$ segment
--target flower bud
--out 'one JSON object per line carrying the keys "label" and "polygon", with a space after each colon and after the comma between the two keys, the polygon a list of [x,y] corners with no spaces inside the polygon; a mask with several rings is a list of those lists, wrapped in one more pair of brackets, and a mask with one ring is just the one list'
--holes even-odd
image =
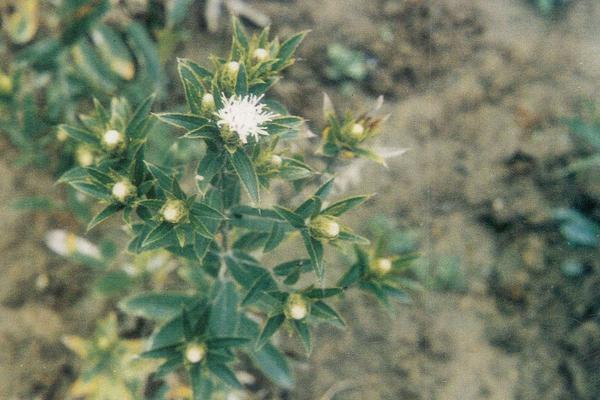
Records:
{"label": "flower bud", "polygon": [[120,132],[114,129],[110,129],[105,132],[102,136],[102,144],[107,150],[112,151],[120,149],[123,145],[125,141],[124,135]]}
{"label": "flower bud", "polygon": [[240,67],[240,65],[239,63],[235,61],[231,61],[225,65],[225,69],[228,75],[232,77],[236,77]]}
{"label": "flower bud", "polygon": [[354,123],[348,133],[349,137],[355,140],[359,140],[363,138],[363,133],[364,135],[365,130],[362,124],[356,123]]}
{"label": "flower bud", "polygon": [[56,132],[56,139],[60,142],[65,142],[68,138],[69,137],[66,131],[61,127],[59,127]]}
{"label": "flower bud", "polygon": [[207,111],[214,111],[215,107],[215,103],[213,95],[210,93],[205,93],[202,98],[201,101],[201,109],[206,112]]}
{"label": "flower bud", "polygon": [[84,146],[80,146],[76,149],[75,156],[76,160],[79,165],[83,167],[87,167],[93,164],[94,162],[94,155],[90,149]]}
{"label": "flower bud", "polygon": [[311,220],[309,227],[311,235],[317,239],[334,239],[338,236],[340,231],[340,227],[335,217],[330,216],[326,215],[320,215]]}
{"label": "flower bud", "polygon": [[13,90],[13,86],[12,79],[7,75],[0,72],[0,95],[5,96],[9,95],[11,94]]}
{"label": "flower bud", "polygon": [[206,345],[203,343],[191,343],[186,346],[185,351],[185,356],[186,360],[193,364],[201,361],[205,358],[207,351]]}
{"label": "flower bud", "polygon": [[281,166],[283,162],[282,158],[278,155],[272,155],[270,161],[271,165],[272,165],[277,168],[281,167]]}
{"label": "flower bud", "polygon": [[302,295],[295,293],[289,296],[285,306],[284,313],[287,318],[297,320],[302,320],[308,315],[310,310],[310,306],[308,302],[304,299]]}
{"label": "flower bud", "polygon": [[163,206],[160,211],[162,218],[167,222],[175,224],[179,222],[187,216],[187,208],[185,202],[181,200],[168,200]]}
{"label": "flower bud", "polygon": [[369,267],[370,267],[371,271],[378,275],[382,276],[387,274],[392,268],[392,261],[388,258],[377,258],[370,263]]}
{"label": "flower bud", "polygon": [[258,48],[253,52],[252,56],[255,61],[260,62],[264,62],[268,60],[269,58],[269,53],[266,49],[262,48]]}
{"label": "flower bud", "polygon": [[127,179],[123,179],[113,185],[112,190],[112,195],[115,199],[121,203],[126,203],[129,198],[135,193],[135,186]]}

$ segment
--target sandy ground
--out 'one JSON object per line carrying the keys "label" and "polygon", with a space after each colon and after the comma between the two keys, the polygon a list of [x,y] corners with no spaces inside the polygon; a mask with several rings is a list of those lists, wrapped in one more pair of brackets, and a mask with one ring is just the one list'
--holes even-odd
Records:
{"label": "sandy ground", "polygon": [[[581,99],[594,99],[600,84],[600,4],[592,0],[580,0],[554,20],[542,19],[525,2],[516,0],[362,1],[357,0],[277,2],[264,0],[251,3],[273,17],[276,30],[284,34],[297,29],[313,29],[301,51],[304,60],[292,69],[289,82],[279,86],[276,93],[315,123],[320,120],[321,90],[326,89],[337,102],[365,108],[381,91],[387,95],[385,110],[392,114],[378,145],[386,147],[410,147],[409,153],[390,162],[389,170],[367,165],[359,189],[378,193],[369,212],[375,209],[397,218],[402,226],[418,230],[423,267],[435,269],[446,257],[458,257],[466,291],[426,291],[417,295],[413,305],[399,307],[394,315],[387,314],[369,298],[358,293],[347,297],[339,306],[350,327],[345,331],[319,327],[316,347],[310,362],[298,365],[298,386],[289,399],[451,399],[596,399],[600,389],[600,329],[594,320],[600,308],[598,250],[584,252],[594,271],[579,281],[569,281],[559,273],[560,262],[572,252],[549,226],[551,209],[572,204],[584,188],[570,182],[557,182],[550,178],[551,169],[573,157],[580,150],[559,119],[572,114]],[[92,319],[93,301],[81,297],[81,267],[69,266],[43,248],[42,237],[49,228],[73,223],[63,216],[20,215],[5,206],[0,208],[2,259],[0,289],[0,399],[60,398],[73,372],[72,359],[58,341],[62,333],[88,332]],[[322,76],[325,42],[334,40],[370,53],[379,61],[376,70],[350,95],[343,95]],[[51,179],[43,173],[15,169],[13,152],[2,142],[0,162],[0,204],[6,205],[16,196],[38,193],[57,195]],[[40,292],[34,285],[39,274],[49,274],[53,290]],[[185,51],[202,55],[201,40]],[[392,40],[382,38],[382,26],[392,32]]]}

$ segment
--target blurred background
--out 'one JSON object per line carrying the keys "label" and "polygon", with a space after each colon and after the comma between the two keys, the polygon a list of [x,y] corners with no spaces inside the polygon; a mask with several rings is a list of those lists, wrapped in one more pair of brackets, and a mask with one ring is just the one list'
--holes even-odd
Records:
{"label": "blurred background", "polygon": [[[370,162],[340,173],[347,191],[374,192],[378,195],[349,222],[358,229],[386,234],[395,248],[420,252],[414,271],[422,287],[409,303],[387,311],[366,295],[352,292],[338,305],[348,324],[347,330],[319,327],[312,358],[294,363],[298,384],[269,398],[308,400],[324,399],[600,399],[600,111],[595,109],[600,87],[600,3],[594,0],[257,0],[172,2],[153,0],[115,0],[99,20],[104,27],[95,34],[68,32],[73,16],[61,1],[1,0],[2,30],[0,37],[0,275],[0,399],[62,399],[77,373],[78,359],[60,342],[64,334],[89,335],[98,319],[115,304],[101,291],[115,288],[112,279],[84,261],[63,256],[47,233],[58,228],[83,235],[85,230],[73,212],[78,202],[53,182],[64,166],[81,157],[80,150],[60,144],[60,137],[46,134],[56,122],[75,118],[80,104],[89,104],[90,87],[99,98],[118,92],[139,100],[147,93],[159,89],[159,109],[173,109],[184,101],[176,78],[176,57],[186,57],[208,66],[208,54],[224,54],[229,45],[229,14],[239,14],[249,29],[271,23],[273,33],[285,37],[299,30],[312,30],[299,49],[299,59],[273,93],[318,132],[324,91],[340,110],[369,109],[381,93],[385,98],[383,110],[391,114],[375,147],[381,149],[410,148],[405,155],[387,159],[388,169]],[[105,47],[116,34],[125,46]],[[107,241],[98,250],[108,254],[114,245]]]}

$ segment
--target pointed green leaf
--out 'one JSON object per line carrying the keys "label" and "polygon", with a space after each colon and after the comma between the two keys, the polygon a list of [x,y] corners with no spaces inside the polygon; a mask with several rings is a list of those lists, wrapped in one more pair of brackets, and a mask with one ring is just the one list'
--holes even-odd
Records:
{"label": "pointed green leaf", "polygon": [[87,232],[93,228],[100,223],[107,219],[114,214],[125,207],[121,204],[114,203],[109,205],[96,215],[92,219],[89,223],[87,227]]}
{"label": "pointed green leaf", "polygon": [[221,380],[228,385],[234,388],[239,389],[243,387],[236,377],[232,370],[228,368],[225,364],[216,363],[212,363],[208,362],[207,364],[210,371]]}
{"label": "pointed green leaf", "polygon": [[165,221],[156,226],[155,228],[150,231],[142,243],[142,248],[147,247],[163,239],[173,232],[173,228],[174,230],[174,225],[169,223]]}
{"label": "pointed green leaf", "polygon": [[125,298],[119,302],[119,308],[126,313],[150,319],[164,320],[172,317],[181,312],[182,308],[192,302],[193,298],[185,294],[176,292],[144,292]]}
{"label": "pointed green leaf", "polygon": [[243,186],[254,203],[259,203],[260,201],[259,182],[253,163],[243,149],[239,149],[230,156],[230,160]]}
{"label": "pointed green leaf", "polygon": [[283,218],[287,221],[295,228],[304,228],[306,225],[303,217],[292,211],[283,207],[278,206],[274,206],[274,210]]}
{"label": "pointed green leaf", "polygon": [[358,206],[370,198],[371,196],[361,195],[347,198],[334,203],[322,211],[322,214],[325,214],[335,216],[339,216],[354,208]]}
{"label": "pointed green leaf", "polygon": [[261,332],[258,340],[256,344],[256,350],[261,349],[269,340],[275,333],[283,323],[285,320],[285,314],[278,314],[269,318],[266,323]]}
{"label": "pointed green leaf", "polygon": [[324,268],[322,260],[323,256],[323,248],[322,243],[311,237],[307,230],[302,230],[302,236],[307,250],[310,257],[313,268],[318,278],[322,281],[324,274]]}
{"label": "pointed green leaf", "polygon": [[296,331],[300,337],[303,344],[307,353],[310,354],[312,350],[312,341],[310,331],[308,325],[304,321],[300,320],[293,320],[292,323]]}

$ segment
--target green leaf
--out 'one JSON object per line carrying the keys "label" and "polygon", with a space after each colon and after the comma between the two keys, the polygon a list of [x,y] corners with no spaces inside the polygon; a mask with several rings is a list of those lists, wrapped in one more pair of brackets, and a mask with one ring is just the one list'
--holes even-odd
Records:
{"label": "green leaf", "polygon": [[237,347],[245,344],[250,341],[248,338],[234,337],[220,337],[218,338],[209,338],[206,342],[209,348]]}
{"label": "green leaf", "polygon": [[210,121],[203,117],[194,114],[174,113],[159,113],[155,114],[160,120],[168,124],[190,131],[210,124]]}
{"label": "green leaf", "polygon": [[161,378],[173,372],[183,364],[183,357],[180,353],[176,355],[174,355],[162,364],[158,368],[155,373],[156,378]]}
{"label": "green leaf", "polygon": [[320,198],[320,200],[325,200],[325,199],[329,194],[333,188],[333,186],[334,178],[331,178],[318,189],[315,194],[316,197]]}
{"label": "green leaf", "polygon": [[325,319],[342,328],[345,327],[345,323],[341,316],[331,307],[322,301],[318,301],[313,303],[311,307],[311,315],[323,319]]}
{"label": "green leaf", "polygon": [[304,292],[304,296],[314,299],[321,299],[331,297],[339,294],[343,292],[343,288],[315,288]]}
{"label": "green leaf", "polygon": [[86,130],[71,126],[63,124],[64,125],[60,125],[58,129],[66,132],[68,136],[77,141],[95,145],[99,144],[99,138],[91,132]]}
{"label": "green leaf", "polygon": [[109,205],[100,212],[95,216],[93,218],[89,223],[87,227],[87,231],[91,230],[91,229],[111,216],[119,211],[125,207],[121,204],[114,203]]}
{"label": "green leaf", "polygon": [[214,233],[210,231],[207,227],[197,215],[193,213],[189,213],[189,219],[192,226],[195,232],[205,238],[211,240],[214,238]]}
{"label": "green leaf", "polygon": [[148,170],[156,180],[160,188],[165,191],[171,193],[173,189],[173,175],[168,173],[161,168],[149,162],[145,161],[143,162]]}
{"label": "green leaf", "polygon": [[318,196],[313,196],[302,203],[294,212],[299,215],[303,218],[308,218],[312,216],[316,216],[320,212],[322,204],[321,200]]}
{"label": "green leaf", "polygon": [[334,203],[320,213],[335,216],[339,216],[354,208],[358,206],[370,198],[370,196],[362,195],[347,198]]}
{"label": "green leaf", "polygon": [[307,353],[310,354],[312,350],[312,341],[310,331],[307,324],[301,320],[293,320],[292,323],[296,331],[300,337]]}
{"label": "green leaf", "polygon": [[258,340],[256,344],[256,350],[261,349],[269,340],[275,333],[283,323],[285,320],[285,314],[278,314],[269,318],[266,323],[261,332]]}
{"label": "green leaf", "polygon": [[220,133],[219,129],[215,126],[211,124],[207,124],[194,129],[189,131],[183,136],[180,138],[191,139],[214,140],[218,138]]}
{"label": "green leaf", "polygon": [[117,75],[122,79],[128,81],[133,79],[135,74],[135,65],[130,52],[128,48],[121,38],[121,35],[112,28],[104,24],[98,24],[91,33],[90,36],[103,62]]}
{"label": "green leaf", "polygon": [[243,300],[241,306],[247,306],[257,301],[261,294],[268,289],[272,287],[274,282],[272,278],[269,273],[265,273],[256,279],[256,280],[250,288]]}
{"label": "green leaf", "polygon": [[264,251],[267,252],[274,250],[285,238],[285,230],[280,223],[274,224],[271,232],[264,246]]}
{"label": "green leaf", "polygon": [[277,58],[278,58],[277,62],[273,64],[273,69],[278,70],[288,65],[296,49],[309,31],[303,31],[293,36],[284,42],[281,46],[278,53]]}
{"label": "green leaf", "polygon": [[230,155],[230,160],[243,186],[253,202],[260,203],[259,182],[253,163],[243,149],[238,149],[236,152]]}
{"label": "green leaf", "polygon": [[221,380],[228,385],[234,388],[239,389],[243,388],[243,387],[236,377],[232,370],[228,368],[225,364],[207,362],[208,369]]}
{"label": "green leaf", "polygon": [[142,248],[151,246],[152,244],[162,240],[163,239],[173,232],[174,225],[169,223],[165,221],[161,223],[151,230],[143,241],[142,244]]}
{"label": "green leaf", "polygon": [[274,211],[287,221],[295,228],[304,228],[306,225],[303,217],[292,211],[283,207],[278,206],[274,206]]}
{"label": "green leaf", "polygon": [[181,312],[183,307],[191,303],[194,299],[190,296],[182,293],[172,292],[143,292],[124,299],[119,302],[119,308],[126,313],[150,319],[163,320],[171,318]]}
{"label": "green leaf", "polygon": [[233,336],[236,330],[238,321],[238,295],[233,282],[219,282],[213,287],[214,293],[214,302],[212,311],[210,316],[209,325],[211,330],[215,336]]}
{"label": "green leaf", "polygon": [[244,95],[248,93],[248,85],[246,69],[243,63],[241,64],[240,65],[239,70],[237,74],[235,90],[237,95]]}
{"label": "green leaf", "polygon": [[177,29],[179,24],[182,23],[189,14],[190,8],[195,0],[174,0],[166,3],[167,7],[166,26],[169,30]]}
{"label": "green leaf", "polygon": [[318,278],[322,280],[324,276],[324,267],[322,262],[323,254],[323,247],[321,243],[315,239],[311,237],[307,230],[302,230],[302,236],[307,250],[310,257],[313,268]]}
{"label": "green leaf", "polygon": [[107,200],[112,199],[108,189],[104,186],[97,183],[91,182],[81,182],[73,181],[68,183],[79,191],[90,196],[94,198],[103,200]]}
{"label": "green leaf", "polygon": [[348,229],[347,228],[343,228],[340,232],[338,236],[338,239],[343,241],[347,241],[351,242],[365,245],[369,245],[370,241],[366,238],[354,233]]}
{"label": "green leaf", "polygon": [[247,35],[246,35],[242,26],[239,19],[233,16],[232,21],[233,39],[239,43],[244,49],[248,49],[248,42]]}
{"label": "green leaf", "polygon": [[133,51],[138,64],[141,65],[140,71],[139,78],[136,78],[136,88],[143,97],[160,89],[161,81],[161,70],[158,49],[146,28],[141,24],[135,21],[129,21],[127,24],[127,40]]}
{"label": "green leaf", "polygon": [[149,358],[169,358],[173,357],[177,355],[179,351],[178,350],[177,345],[171,345],[159,348],[158,348],[143,352],[140,357]]}
{"label": "green leaf", "polygon": [[155,94],[152,94],[146,98],[135,111],[133,115],[128,123],[126,131],[126,136],[133,138],[143,138],[146,134],[145,130],[148,119],[153,103],[155,99]]}
{"label": "green leaf", "polygon": [[338,282],[337,285],[341,287],[346,288],[350,286],[359,280],[363,273],[363,269],[359,263],[354,263],[342,277]]}
{"label": "green leaf", "polygon": [[191,366],[189,371],[193,394],[193,400],[204,400],[211,399],[213,391],[213,384],[210,378],[203,373],[201,363],[196,363]]}

